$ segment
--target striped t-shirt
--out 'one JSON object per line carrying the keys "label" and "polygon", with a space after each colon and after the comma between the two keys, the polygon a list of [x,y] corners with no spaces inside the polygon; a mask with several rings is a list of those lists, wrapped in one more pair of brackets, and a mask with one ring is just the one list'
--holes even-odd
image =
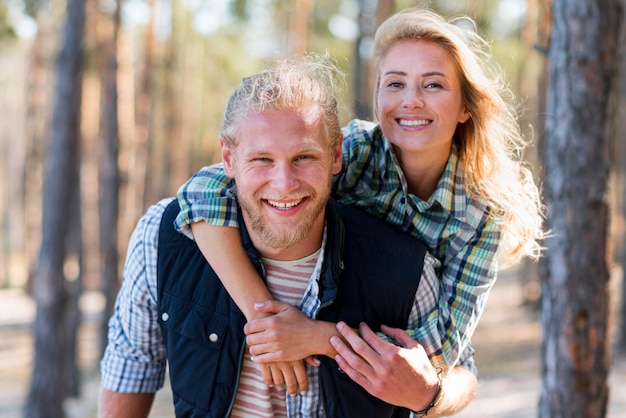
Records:
{"label": "striped t-shirt", "polygon": [[[270,418],[277,417],[287,417],[286,404],[286,387],[270,387],[264,383],[260,368],[257,364],[252,361],[247,347],[246,347],[238,389],[231,417],[239,417],[243,418],[254,417]],[[263,258],[263,262],[266,270],[266,278],[268,288],[276,300],[287,303],[293,306],[299,306],[310,279],[314,271],[320,251],[318,251],[302,259],[293,261],[280,261]]]}

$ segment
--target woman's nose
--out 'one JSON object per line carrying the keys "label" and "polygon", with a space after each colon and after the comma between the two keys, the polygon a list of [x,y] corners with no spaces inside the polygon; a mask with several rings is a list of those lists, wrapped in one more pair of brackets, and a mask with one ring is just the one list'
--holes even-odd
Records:
{"label": "woman's nose", "polygon": [[421,108],[424,106],[423,95],[420,89],[416,88],[417,89],[406,89],[404,99],[404,107],[409,108]]}

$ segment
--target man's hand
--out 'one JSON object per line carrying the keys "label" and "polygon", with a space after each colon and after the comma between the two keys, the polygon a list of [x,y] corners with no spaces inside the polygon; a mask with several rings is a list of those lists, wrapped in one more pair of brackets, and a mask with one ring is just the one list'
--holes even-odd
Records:
{"label": "man's hand", "polygon": [[433,398],[438,386],[437,372],[431,364],[423,347],[410,337],[403,330],[389,327],[383,325],[380,330],[399,343],[400,347],[390,343],[380,338],[363,322],[359,327],[360,335],[343,322],[339,322],[336,327],[344,339],[335,336],[331,338],[331,343],[339,354],[335,358],[341,369],[357,383],[374,396],[391,404],[406,407],[413,410],[420,410],[427,406]]}

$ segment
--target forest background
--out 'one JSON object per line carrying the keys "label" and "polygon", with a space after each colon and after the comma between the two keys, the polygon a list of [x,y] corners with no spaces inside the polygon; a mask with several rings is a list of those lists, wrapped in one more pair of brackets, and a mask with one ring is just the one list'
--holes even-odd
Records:
{"label": "forest background", "polygon": [[[581,414],[561,416],[605,416],[607,399],[606,380],[610,368],[611,346],[615,343],[615,357],[623,350],[620,287],[624,248],[624,148],[623,143],[624,91],[616,72],[625,55],[620,25],[623,13],[622,1],[540,0],[393,1],[387,0],[1,0],[0,5],[0,235],[0,289],[23,292],[37,304],[37,315],[32,324],[33,342],[32,376],[24,416],[64,417],[63,400],[81,394],[78,331],[87,316],[79,303],[87,293],[97,308],[95,352],[102,350],[107,320],[117,290],[128,239],[136,222],[149,205],[172,194],[199,167],[219,161],[218,131],[227,98],[242,77],[261,69],[268,61],[302,51],[328,51],[349,76],[340,112],[343,123],[354,117],[371,119],[372,76],[369,58],[372,36],[379,22],[397,10],[416,5],[432,8],[449,17],[464,13],[474,18],[482,35],[491,41],[492,51],[518,98],[520,121],[532,146],[525,157],[535,169],[537,179],[542,185],[552,163],[554,176],[562,175],[579,188],[578,177],[589,187],[580,207],[572,193],[547,184],[547,206],[557,213],[561,203],[588,216],[577,222],[598,226],[581,231],[565,226],[586,245],[586,251],[564,245],[565,233],[548,248],[563,249],[569,259],[586,260],[585,269],[575,263],[562,269],[572,277],[560,282],[554,268],[555,255],[538,264],[524,263],[514,269],[521,278],[523,304],[541,309],[544,341],[565,339],[565,346],[595,355],[587,364],[558,369],[547,347],[542,350],[544,383],[541,416],[557,416],[548,411],[569,404]],[[560,75],[548,70],[550,58],[567,51],[550,52],[550,36],[558,40],[558,13],[570,14],[563,5],[580,8],[591,37],[601,35],[595,47],[613,67],[603,71],[611,94],[605,90],[585,106],[573,107],[571,117],[561,120],[557,111],[550,113],[552,86]],[[552,324],[566,324],[580,309],[574,294],[584,294],[593,302],[584,309],[601,313],[580,336],[568,337],[566,327],[551,336]],[[593,114],[603,128],[585,136],[586,132],[556,128],[586,112]],[[560,135],[570,135],[566,145],[583,160],[565,155],[555,163]],[[563,382],[581,377],[580,366],[589,380],[582,388]],[[0,320],[10,316],[8,305],[0,307]],[[553,372],[559,379],[556,388],[546,382]],[[612,303],[616,314],[609,321],[608,306]],[[566,289],[566,301],[553,297]],[[548,226],[567,225],[548,219]]]}

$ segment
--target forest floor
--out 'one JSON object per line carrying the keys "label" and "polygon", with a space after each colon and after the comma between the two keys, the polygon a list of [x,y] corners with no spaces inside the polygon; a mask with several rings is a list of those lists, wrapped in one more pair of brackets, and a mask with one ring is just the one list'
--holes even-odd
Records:
{"label": "forest floor", "polygon": [[[537,416],[538,395],[540,390],[540,344],[541,332],[537,310],[523,303],[523,287],[515,273],[503,272],[492,290],[485,312],[475,333],[473,340],[480,377],[480,386],[476,397],[465,410],[456,416],[463,418],[529,418]],[[20,418],[31,374],[33,349],[30,326],[34,313],[33,301],[18,290],[0,290],[0,418]],[[80,336],[80,349],[83,374],[83,396],[79,399],[69,401],[67,407],[69,418],[91,418],[96,417],[99,377],[96,343],[96,323],[102,304],[97,294],[86,294],[82,301],[85,320]],[[614,356],[609,380],[610,396],[607,418],[626,418],[626,358]],[[150,418],[170,418],[174,416],[168,382],[157,396]],[[618,279],[611,282],[611,294],[620,295]]]}

